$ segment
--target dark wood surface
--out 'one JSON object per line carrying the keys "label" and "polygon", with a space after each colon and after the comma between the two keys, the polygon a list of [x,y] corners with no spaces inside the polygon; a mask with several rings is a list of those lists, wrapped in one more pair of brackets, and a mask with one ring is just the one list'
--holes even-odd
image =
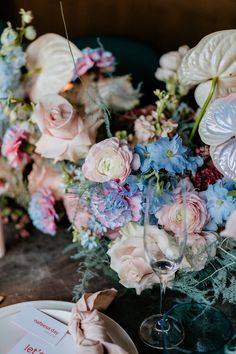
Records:
{"label": "dark wood surface", "polygon": [[[235,28],[236,16],[236,4],[235,0],[62,0],[69,34],[72,39],[87,35],[99,36],[102,35],[113,35],[122,36],[139,39],[153,44],[160,52],[177,49],[179,45],[186,44],[193,46],[204,36],[212,32],[224,29]],[[18,10],[22,7],[33,12],[35,17],[34,24],[38,34],[49,32],[55,32],[64,35],[64,30],[60,12],[59,0],[12,0],[6,1],[0,0],[0,17],[14,22],[14,24],[19,22]]]}
{"label": "dark wood surface", "polygon": [[[53,300],[72,301],[72,291],[78,280],[78,274],[75,272],[78,267],[78,263],[70,259],[70,254],[63,254],[65,247],[70,243],[71,235],[65,230],[61,230],[55,238],[48,236],[35,231],[31,237],[25,240],[21,239],[16,240],[14,236],[14,232],[12,228],[6,227],[7,253],[5,257],[0,260],[0,295],[5,296],[5,300],[1,303],[0,307],[26,301],[41,300]],[[138,336],[139,325],[145,317],[157,312],[159,296],[157,288],[151,291],[144,291],[141,296],[137,296],[134,291],[125,289],[117,284],[119,291],[117,298],[107,311],[107,314],[121,325],[129,334],[133,340],[140,354],[146,354],[163,353],[163,351],[152,349],[142,343]],[[90,285],[90,290],[96,291],[96,290],[112,286],[111,281],[104,278],[94,279]],[[220,308],[225,312],[232,322],[236,332],[236,314],[235,307],[226,304]],[[181,300],[181,294],[175,294],[171,291],[167,291],[165,303],[167,309],[177,300]],[[180,353],[179,352],[171,350],[170,354]],[[218,351],[219,354],[223,352]]]}

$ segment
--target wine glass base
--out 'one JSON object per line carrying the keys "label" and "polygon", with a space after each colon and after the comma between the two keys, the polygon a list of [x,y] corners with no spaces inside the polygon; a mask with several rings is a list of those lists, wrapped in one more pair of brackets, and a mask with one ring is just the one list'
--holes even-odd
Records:
{"label": "wine glass base", "polygon": [[170,316],[167,317],[168,323],[167,327],[163,328],[160,324],[160,320],[162,319],[162,315],[158,314],[157,315],[153,315],[149,317],[143,321],[140,327],[139,334],[140,337],[143,342],[151,347],[158,349],[171,349],[177,346],[183,342],[184,338],[184,330],[180,322],[176,319]]}

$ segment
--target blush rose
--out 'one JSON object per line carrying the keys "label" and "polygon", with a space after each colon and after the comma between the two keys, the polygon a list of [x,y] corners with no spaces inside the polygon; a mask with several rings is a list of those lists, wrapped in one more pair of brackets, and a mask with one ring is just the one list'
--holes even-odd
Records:
{"label": "blush rose", "polygon": [[63,194],[64,196],[63,189],[63,179],[61,171],[55,166],[51,166],[46,164],[43,164],[38,161],[33,164],[33,168],[28,177],[28,188],[30,193],[33,194],[37,192],[41,189],[48,189],[52,191],[53,195],[57,200],[62,198]]}
{"label": "blush rose", "polygon": [[[151,288],[154,284],[159,282],[159,279],[145,259],[143,233],[144,235],[144,227],[130,221],[127,225],[120,229],[120,237],[113,242],[112,243],[108,253],[111,259],[111,263],[110,265],[113,270],[117,272],[120,279],[120,283],[127,288],[135,288],[137,293],[140,294],[144,289]],[[174,275],[166,277],[167,282],[173,279]],[[160,230],[156,227],[154,227],[156,233]],[[166,242],[164,239],[163,248]]]}
{"label": "blush rose", "polygon": [[90,147],[95,143],[96,134],[98,127],[102,124],[102,120],[92,121],[88,119],[87,121],[82,119],[73,108],[73,107],[66,99],[59,95],[51,94],[41,98],[39,102],[36,106],[33,114],[32,119],[38,126],[42,134],[36,145],[36,152],[46,158],[50,158],[55,159],[55,161],[68,160],[75,162],[86,157]]}

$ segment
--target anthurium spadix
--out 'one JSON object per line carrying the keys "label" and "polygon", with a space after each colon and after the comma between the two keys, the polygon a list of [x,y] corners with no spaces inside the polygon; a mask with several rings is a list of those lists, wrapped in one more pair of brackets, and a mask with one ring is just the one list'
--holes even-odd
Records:
{"label": "anthurium spadix", "polygon": [[199,133],[202,140],[205,144],[210,145],[210,154],[215,165],[222,174],[228,178],[236,181],[236,139],[235,135],[236,129],[236,93],[235,93],[223,98],[219,98],[212,102],[206,111],[201,121],[199,128]]}
{"label": "anthurium spadix", "polygon": [[195,98],[200,107],[202,107],[191,135],[190,140],[192,139],[197,129],[199,123],[209,103],[213,99],[226,96],[236,91],[236,29],[216,32],[206,36],[193,48],[186,53],[182,60],[178,73],[179,80],[182,85],[190,88],[197,86],[195,90]]}
{"label": "anthurium spadix", "polygon": [[57,94],[73,78],[74,70],[74,61],[81,57],[81,52],[73,43],[69,42],[63,37],[59,35],[50,33],[41,36],[29,45],[26,51],[26,64],[27,68],[32,75],[30,75],[30,79],[28,85],[28,92],[30,97],[34,102],[38,102],[41,97],[50,94]]}

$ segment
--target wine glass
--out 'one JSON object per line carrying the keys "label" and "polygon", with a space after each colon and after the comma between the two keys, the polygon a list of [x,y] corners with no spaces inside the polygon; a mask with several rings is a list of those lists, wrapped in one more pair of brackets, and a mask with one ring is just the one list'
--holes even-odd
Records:
{"label": "wine glass", "polygon": [[[152,210],[155,203],[162,198],[164,192],[160,192],[160,185],[155,177],[149,180],[146,191],[146,200],[144,222],[144,243],[145,255],[150,265],[159,278],[160,284],[160,309],[159,314],[153,315],[144,320],[140,327],[139,335],[143,342],[152,347],[160,349],[170,349],[179,345],[184,340],[184,330],[180,322],[175,318],[164,313],[162,308],[163,298],[168,281],[174,278],[175,273],[179,267],[184,255],[187,239],[187,229],[186,225],[187,221],[186,192],[186,182],[184,178],[178,180],[178,176],[171,176],[169,180],[173,190],[168,192],[169,195],[173,194],[173,199],[163,206],[154,216]],[[165,215],[171,206],[175,206],[172,211],[177,230],[177,234],[170,230],[165,224]],[[175,202],[177,197],[178,203]]]}

